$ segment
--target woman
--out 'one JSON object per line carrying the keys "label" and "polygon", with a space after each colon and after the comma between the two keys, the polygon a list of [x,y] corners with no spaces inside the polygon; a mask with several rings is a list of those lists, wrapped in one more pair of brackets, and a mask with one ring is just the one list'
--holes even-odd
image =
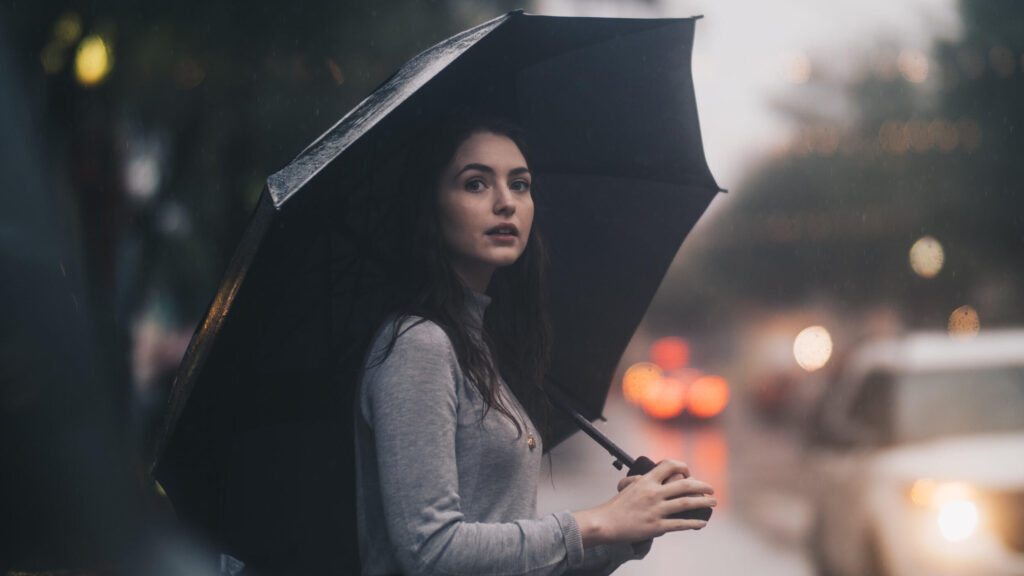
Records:
{"label": "woman", "polygon": [[544,369],[548,340],[541,291],[544,258],[541,243],[533,224],[532,180],[521,136],[505,123],[449,121],[428,131],[430,144],[416,147],[405,176],[411,230],[408,292],[396,313],[377,334],[367,356],[356,408],[358,519],[363,574],[559,574],[583,569],[609,573],[624,561],[645,555],[653,538],[667,532],[703,528],[705,521],[668,519],[674,512],[715,505],[710,486],[690,478],[685,464],[666,460],[645,476],[623,479],[616,497],[595,508],[575,512],[563,511],[536,519],[536,490],[541,461],[545,402],[538,392]]}

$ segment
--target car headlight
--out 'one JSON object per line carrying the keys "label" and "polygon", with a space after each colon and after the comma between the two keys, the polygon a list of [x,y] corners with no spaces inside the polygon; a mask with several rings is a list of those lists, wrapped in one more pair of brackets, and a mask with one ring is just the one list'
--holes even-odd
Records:
{"label": "car headlight", "polygon": [[939,482],[929,479],[922,479],[912,483],[907,495],[910,502],[916,506],[932,511],[942,537],[951,543],[965,540],[977,531],[979,524],[978,494],[974,488],[962,482]]}

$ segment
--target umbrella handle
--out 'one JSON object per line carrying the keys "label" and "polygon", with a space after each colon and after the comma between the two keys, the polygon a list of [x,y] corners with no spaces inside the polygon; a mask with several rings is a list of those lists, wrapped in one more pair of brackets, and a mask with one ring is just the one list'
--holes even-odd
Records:
{"label": "umbrella handle", "polygon": [[[679,519],[692,519],[708,521],[713,513],[711,507],[704,507],[685,511],[671,515],[670,518]],[[635,460],[632,466],[630,466],[627,476],[634,476],[646,474],[656,466],[654,462],[645,456],[638,456]]]}

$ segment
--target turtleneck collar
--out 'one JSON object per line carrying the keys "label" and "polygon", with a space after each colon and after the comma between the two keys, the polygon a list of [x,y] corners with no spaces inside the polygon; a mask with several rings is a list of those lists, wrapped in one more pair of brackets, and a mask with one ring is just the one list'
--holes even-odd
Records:
{"label": "turtleneck collar", "polygon": [[476,334],[481,334],[483,327],[483,319],[486,309],[491,302],[491,297],[484,293],[478,292],[466,287],[465,292],[465,319],[469,328]]}

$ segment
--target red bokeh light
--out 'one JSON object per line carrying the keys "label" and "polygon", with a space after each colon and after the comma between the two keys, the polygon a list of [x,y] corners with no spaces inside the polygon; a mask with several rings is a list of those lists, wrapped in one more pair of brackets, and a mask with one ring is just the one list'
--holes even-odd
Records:
{"label": "red bokeh light", "polygon": [[659,339],[652,344],[650,351],[650,356],[651,360],[663,369],[667,371],[676,370],[686,366],[689,361],[689,345],[684,339],[677,337],[665,337]]}

